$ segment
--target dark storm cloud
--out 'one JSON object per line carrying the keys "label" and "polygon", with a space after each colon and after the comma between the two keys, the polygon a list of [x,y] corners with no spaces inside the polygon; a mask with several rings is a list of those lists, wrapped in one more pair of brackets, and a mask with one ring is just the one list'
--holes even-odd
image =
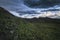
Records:
{"label": "dark storm cloud", "polygon": [[[7,10],[12,14],[18,17],[22,17],[22,18],[33,18],[36,17],[36,18],[39,18],[39,17],[60,18],[60,0],[0,0],[0,7],[2,7],[4,8]],[[54,10],[54,11],[50,11],[50,10]],[[56,10],[59,10],[59,11],[56,11]],[[42,12],[43,10],[44,12]],[[56,10],[55,9],[56,9]]]}

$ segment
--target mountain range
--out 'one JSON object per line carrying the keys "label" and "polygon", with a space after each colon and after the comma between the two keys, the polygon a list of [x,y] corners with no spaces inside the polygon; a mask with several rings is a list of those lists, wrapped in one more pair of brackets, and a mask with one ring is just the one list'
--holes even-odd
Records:
{"label": "mountain range", "polygon": [[37,18],[28,19],[24,18],[20,18],[13,15],[6,10],[4,8],[0,7],[0,40],[60,40],[60,19],[56,19],[46,18],[48,17],[44,18],[43,17]]}

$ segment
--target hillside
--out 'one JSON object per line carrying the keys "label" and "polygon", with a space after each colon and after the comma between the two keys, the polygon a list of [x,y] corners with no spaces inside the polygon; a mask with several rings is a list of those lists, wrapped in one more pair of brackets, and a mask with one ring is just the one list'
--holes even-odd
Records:
{"label": "hillside", "polygon": [[43,18],[35,19],[37,18],[29,19],[24,19],[16,17],[12,15],[7,11],[4,9],[0,7],[0,40],[60,40],[60,19],[53,19],[47,18]]}

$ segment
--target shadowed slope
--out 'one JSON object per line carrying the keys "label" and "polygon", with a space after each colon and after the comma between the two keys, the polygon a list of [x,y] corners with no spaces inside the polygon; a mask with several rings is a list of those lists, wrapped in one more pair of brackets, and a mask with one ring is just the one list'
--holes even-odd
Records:
{"label": "shadowed slope", "polygon": [[0,8],[0,40],[60,40],[60,20],[59,19],[55,19],[43,18],[35,19],[37,18],[29,19],[24,19],[16,17],[10,14],[8,14],[10,13],[2,8]]}

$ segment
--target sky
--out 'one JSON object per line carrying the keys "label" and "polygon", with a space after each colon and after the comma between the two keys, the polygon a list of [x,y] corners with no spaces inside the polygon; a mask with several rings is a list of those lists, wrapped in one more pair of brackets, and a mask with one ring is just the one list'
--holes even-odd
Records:
{"label": "sky", "polygon": [[[60,4],[59,1],[59,0],[56,1],[58,2],[54,1],[52,2],[50,1],[43,2],[45,1],[43,0],[44,1],[40,0],[0,0],[0,7],[2,7],[6,9],[8,11],[13,15],[17,17],[26,18],[32,18],[36,17],[37,18],[42,17],[46,17],[53,18],[60,19],[60,5],[58,4]],[[57,2],[55,3],[53,2]],[[29,2],[30,2],[30,3],[29,4]],[[46,5],[46,3],[47,3],[47,4]],[[51,3],[51,4],[50,5],[50,3]],[[53,5],[52,6],[52,4],[53,4]],[[52,11],[51,12],[51,10],[52,10]]]}

